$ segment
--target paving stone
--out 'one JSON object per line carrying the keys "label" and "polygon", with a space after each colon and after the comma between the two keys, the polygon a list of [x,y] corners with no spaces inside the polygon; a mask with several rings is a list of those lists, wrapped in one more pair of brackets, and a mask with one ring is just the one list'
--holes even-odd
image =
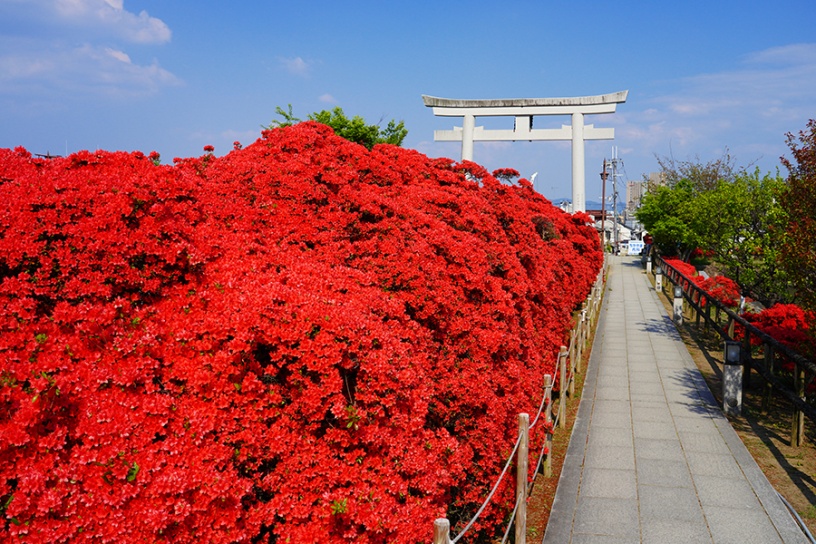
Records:
{"label": "paving stone", "polygon": [[573,529],[575,533],[585,533],[599,535],[615,536],[628,539],[628,542],[639,542],[640,533],[637,501],[595,497],[579,497]]}
{"label": "paving stone", "polygon": [[747,510],[761,510],[761,506],[751,487],[744,478],[727,478],[702,474],[693,474],[694,484],[705,513],[708,506],[716,506]]}
{"label": "paving stone", "polygon": [[[685,460],[679,461],[675,459],[671,459],[661,458],[657,459],[639,458],[636,463],[638,483],[644,485],[658,486],[680,488],[688,487],[689,488],[693,487],[691,475]],[[670,456],[673,452],[666,452]]]}
{"label": "paving stone", "polygon": [[660,424],[653,422],[641,422],[639,421],[634,424],[633,433],[635,439],[641,438],[659,440],[668,440],[677,438],[677,432],[673,425]]}
{"label": "paving stone", "polygon": [[702,517],[698,520],[690,521],[683,521],[668,519],[658,519],[642,520],[642,535],[641,544],[694,544],[714,542],[705,522]]}
{"label": "paving stone", "polygon": [[707,432],[699,432],[682,430],[678,430],[677,433],[683,445],[685,451],[709,453],[722,454],[730,454],[730,451],[719,433]]}
{"label": "paving stone", "polygon": [[689,468],[693,475],[701,475],[716,476],[726,478],[742,479],[744,476],[740,468],[733,455],[727,454],[718,454],[688,451],[685,456],[688,462]]}
{"label": "paving stone", "polygon": [[614,429],[599,427],[592,430],[592,444],[602,447],[624,447],[633,445],[633,440],[632,433],[628,431],[623,431],[619,429]]}
{"label": "paving stone", "polygon": [[778,533],[763,511],[756,512],[756,515],[747,515],[744,509],[718,508],[706,508],[705,512],[714,540],[717,544],[773,544],[782,542]]}
{"label": "paving stone", "polygon": [[637,499],[636,479],[634,470],[604,469],[589,467],[585,467],[582,475],[580,494],[584,497],[624,499]]}
{"label": "paving stone", "polygon": [[681,488],[643,485],[639,481],[638,488],[638,493],[641,518],[645,526],[647,521],[660,520],[687,521],[704,521],[703,513],[695,489],[691,487],[685,487]]}
{"label": "paving stone", "polygon": [[591,421],[591,426],[595,427],[616,428],[614,429],[630,430],[632,426],[631,415],[627,412],[607,412],[594,409]]}
{"label": "paving stone", "polygon": [[631,414],[632,406],[628,400],[608,399],[597,399],[594,403],[593,413],[600,412],[605,412],[622,413]]}
{"label": "paving stone", "polygon": [[635,459],[634,448],[631,443],[627,446],[603,446],[594,441],[588,444],[584,463],[585,467],[594,468],[624,470],[629,470],[634,471],[635,467]]}

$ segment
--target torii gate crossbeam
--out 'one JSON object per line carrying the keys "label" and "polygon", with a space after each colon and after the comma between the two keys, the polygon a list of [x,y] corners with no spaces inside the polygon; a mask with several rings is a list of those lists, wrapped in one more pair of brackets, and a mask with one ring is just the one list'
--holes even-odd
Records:
{"label": "torii gate crossbeam", "polygon": [[[495,99],[449,99],[422,95],[425,105],[433,108],[433,115],[463,117],[462,126],[449,130],[434,131],[434,141],[462,141],[462,160],[473,160],[473,141],[505,141],[572,140],[572,191],[573,211],[586,211],[584,140],[614,139],[614,128],[600,128],[584,124],[584,116],[589,114],[615,113],[617,104],[625,102],[629,90],[609,94],[583,97],[561,98]],[[514,130],[488,130],[474,125],[476,116],[515,116]],[[564,125],[559,129],[533,129],[533,117],[539,115],[571,115],[571,125]]]}

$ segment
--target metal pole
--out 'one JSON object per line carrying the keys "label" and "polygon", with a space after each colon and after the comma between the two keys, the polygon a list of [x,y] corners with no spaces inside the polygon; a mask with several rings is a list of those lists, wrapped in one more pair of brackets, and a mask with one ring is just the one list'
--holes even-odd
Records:
{"label": "metal pole", "polygon": [[600,175],[602,180],[602,213],[601,228],[602,248],[605,252],[606,243],[607,243],[605,226],[606,216],[606,210],[605,206],[606,198],[606,183],[608,178],[607,167],[607,162],[605,158],[603,162],[603,167],[602,171]]}
{"label": "metal pole", "polygon": [[616,153],[613,147],[612,172],[612,181],[613,203],[613,208],[612,212],[613,218],[613,236],[614,244],[613,246],[615,255],[619,254],[619,238],[617,216],[617,198],[618,194],[617,189],[617,171],[616,173],[617,162]]}

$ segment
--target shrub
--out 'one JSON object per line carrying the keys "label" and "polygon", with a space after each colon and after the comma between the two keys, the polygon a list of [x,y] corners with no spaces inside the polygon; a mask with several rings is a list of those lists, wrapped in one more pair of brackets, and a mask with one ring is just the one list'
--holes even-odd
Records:
{"label": "shrub", "polygon": [[[238,541],[415,542],[429,539],[433,519],[447,514],[454,524],[469,519],[496,478],[515,439],[517,412],[534,410],[542,395],[542,374],[553,373],[556,350],[565,339],[572,310],[585,298],[602,262],[599,241],[583,215],[565,215],[524,182],[505,186],[474,163],[435,159],[387,144],[367,149],[334,135],[330,128],[311,122],[265,132],[257,142],[219,158],[210,152],[163,166],[140,153],[83,152],[59,159],[36,159],[23,149],[0,150],[0,195],[7,204],[0,213],[0,351],[4,361],[0,382],[0,501],[7,535],[32,542],[113,541],[234,542]],[[477,527],[489,536],[513,505],[513,483],[506,484]]]}

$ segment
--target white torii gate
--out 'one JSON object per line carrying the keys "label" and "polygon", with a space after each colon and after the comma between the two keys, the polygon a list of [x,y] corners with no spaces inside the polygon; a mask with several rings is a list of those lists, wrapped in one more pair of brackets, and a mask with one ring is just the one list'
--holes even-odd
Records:
{"label": "white torii gate", "polygon": [[[625,102],[629,90],[608,94],[583,97],[561,98],[495,99],[449,99],[422,95],[425,105],[432,108],[435,116],[463,117],[462,127],[456,127],[452,130],[438,130],[434,132],[434,141],[462,141],[462,160],[473,160],[473,141],[505,141],[572,140],[572,193],[573,211],[586,211],[585,196],[585,163],[584,140],[614,139],[614,128],[595,128],[592,124],[584,125],[584,115],[610,113],[615,112],[617,104]],[[488,130],[474,125],[476,116],[515,116],[515,126],[513,130]],[[571,125],[564,125],[559,129],[533,129],[533,117],[539,115],[571,115]]]}

